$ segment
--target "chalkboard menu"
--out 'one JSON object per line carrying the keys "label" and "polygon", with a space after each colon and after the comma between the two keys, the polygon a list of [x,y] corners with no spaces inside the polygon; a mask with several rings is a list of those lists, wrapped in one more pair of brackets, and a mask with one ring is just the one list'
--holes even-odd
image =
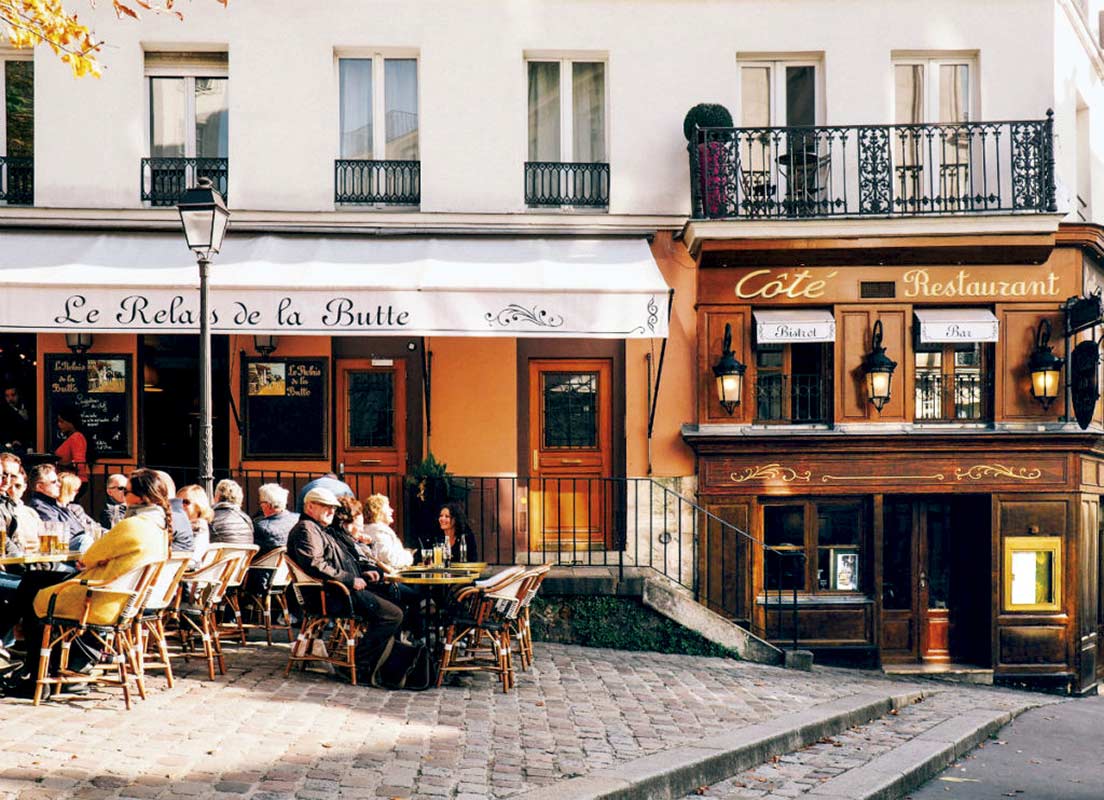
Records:
{"label": "chalkboard menu", "polygon": [[132,380],[131,355],[84,355],[46,354],[45,359],[46,419],[48,449],[52,452],[64,441],[55,424],[57,411],[67,406],[73,406],[80,412],[82,429],[92,446],[95,458],[124,458],[132,456],[131,437]]}
{"label": "chalkboard menu", "polygon": [[244,416],[244,457],[249,459],[328,458],[328,393],[327,360],[323,358],[262,358],[246,358],[243,364],[242,389]]}

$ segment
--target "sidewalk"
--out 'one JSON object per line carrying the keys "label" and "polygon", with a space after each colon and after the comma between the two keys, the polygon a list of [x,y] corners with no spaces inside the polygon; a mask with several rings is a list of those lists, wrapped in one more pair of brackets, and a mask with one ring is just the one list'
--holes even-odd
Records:
{"label": "sidewalk", "polygon": [[210,683],[200,661],[181,664],[176,689],[167,690],[162,677],[153,677],[150,697],[128,713],[114,692],[33,707],[27,701],[0,699],[0,798],[233,798],[318,800],[334,797],[430,798],[455,796],[465,800],[521,794],[625,765],[756,726],[833,703],[856,704],[856,696],[880,699],[932,691],[970,708],[981,697],[1001,696],[1018,708],[1047,698],[971,687],[897,681],[872,672],[820,668],[799,672],[722,659],[614,651],[537,643],[536,669],[519,675],[517,689],[506,696],[483,674],[462,679],[465,684],[422,693],[390,692],[350,686],[323,675],[296,672],[284,679],[285,647],[227,648],[228,674]]}

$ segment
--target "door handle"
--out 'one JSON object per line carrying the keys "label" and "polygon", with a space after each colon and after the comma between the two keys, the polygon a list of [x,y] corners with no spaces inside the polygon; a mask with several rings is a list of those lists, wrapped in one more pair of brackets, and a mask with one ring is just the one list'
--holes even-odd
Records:
{"label": "door handle", "polygon": [[921,571],[919,577],[919,588],[922,590],[927,588],[928,584],[928,577],[925,571]]}
{"label": "door handle", "polygon": [[532,470],[534,473],[539,471],[539,454],[537,448],[532,451]]}
{"label": "door handle", "polygon": [[566,465],[582,465],[582,459],[569,459],[565,458],[561,460],[561,464]]}
{"label": "door handle", "polygon": [[360,459],[358,463],[365,465],[379,464],[382,463],[382,459]]}

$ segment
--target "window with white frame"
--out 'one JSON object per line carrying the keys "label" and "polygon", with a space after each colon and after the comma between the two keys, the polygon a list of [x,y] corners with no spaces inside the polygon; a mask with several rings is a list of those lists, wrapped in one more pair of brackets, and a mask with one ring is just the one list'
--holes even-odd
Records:
{"label": "window with white frame", "polygon": [[11,58],[0,61],[0,91],[4,98],[3,113],[0,113],[0,139],[4,147],[0,161],[0,198],[11,204],[30,204],[33,200],[34,112],[34,78],[33,61],[29,58]]}
{"label": "window with white frame", "polygon": [[607,64],[602,60],[529,58],[526,63],[528,95],[528,150],[525,181],[527,204],[541,206],[577,205],[602,206],[607,205],[609,178],[607,132]]}
{"label": "window with white frame", "polygon": [[148,90],[148,108],[149,158],[143,163],[143,199],[156,205],[174,204],[181,193],[202,177],[210,178],[218,191],[227,194],[229,108],[228,101],[227,53],[160,53],[148,52],[145,59]]}
{"label": "window with white frame", "polygon": [[819,61],[809,59],[799,60],[756,60],[740,60],[740,126],[745,127],[807,127],[819,124],[822,118],[820,92],[821,71]]}
{"label": "window with white frame", "polygon": [[419,160],[418,63],[416,58],[389,58],[375,53],[371,58],[339,58],[340,107],[340,131],[339,154],[341,159],[370,160]]}

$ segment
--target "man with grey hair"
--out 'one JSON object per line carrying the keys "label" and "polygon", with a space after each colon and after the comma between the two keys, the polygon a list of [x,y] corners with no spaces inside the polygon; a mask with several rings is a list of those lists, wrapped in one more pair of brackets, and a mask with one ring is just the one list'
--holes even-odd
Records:
{"label": "man with grey hair", "polygon": [[105,504],[100,516],[100,524],[105,530],[109,530],[124,517],[126,510],[125,496],[128,481],[126,475],[119,473],[114,473],[107,477],[105,488]]}
{"label": "man with grey hair", "polygon": [[299,514],[288,511],[286,507],[289,491],[275,482],[259,486],[258,492],[261,514],[254,518],[254,542],[258,545],[260,554],[276,548],[286,546],[288,533],[299,519]]}
{"label": "man with grey hair", "polygon": [[240,509],[245,496],[240,485],[232,479],[222,479],[215,487],[213,511],[214,515],[210,525],[210,544],[239,544],[250,545],[254,543],[254,530],[253,521]]}

